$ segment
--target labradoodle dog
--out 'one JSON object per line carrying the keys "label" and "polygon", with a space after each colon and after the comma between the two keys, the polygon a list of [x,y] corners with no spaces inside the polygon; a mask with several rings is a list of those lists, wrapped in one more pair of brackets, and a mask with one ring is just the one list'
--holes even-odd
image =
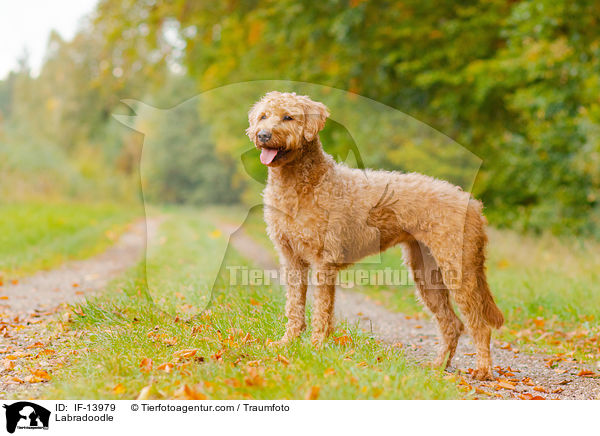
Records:
{"label": "labradoodle dog", "polygon": [[491,329],[502,326],[504,319],[489,290],[485,273],[486,221],[482,214],[482,204],[456,186],[421,174],[352,169],[337,163],[323,151],[318,133],[324,126],[329,113],[325,105],[294,93],[269,92],[250,109],[247,133],[260,152],[260,161],[268,167],[268,182],[264,192],[265,212],[268,234],[278,251],[286,274],[287,292],[286,315],[288,319],[284,336],[278,343],[285,343],[299,336],[305,328],[305,306],[309,266],[316,276],[312,340],[319,347],[333,329],[334,296],[337,272],[365,256],[379,252],[397,244],[403,244],[406,265],[412,270],[420,298],[436,319],[441,335],[441,348],[434,364],[438,366],[449,366],[464,326],[451,307],[450,293],[465,318],[476,346],[477,366],[473,374],[476,379],[492,378],[490,347]]}

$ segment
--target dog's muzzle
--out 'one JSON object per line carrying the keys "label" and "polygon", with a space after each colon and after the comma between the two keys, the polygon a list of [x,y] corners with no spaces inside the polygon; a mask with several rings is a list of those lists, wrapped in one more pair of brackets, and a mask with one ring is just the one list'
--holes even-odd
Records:
{"label": "dog's muzzle", "polygon": [[265,130],[261,130],[257,135],[258,140],[263,143],[264,143],[268,142],[271,138],[272,136],[271,132]]}

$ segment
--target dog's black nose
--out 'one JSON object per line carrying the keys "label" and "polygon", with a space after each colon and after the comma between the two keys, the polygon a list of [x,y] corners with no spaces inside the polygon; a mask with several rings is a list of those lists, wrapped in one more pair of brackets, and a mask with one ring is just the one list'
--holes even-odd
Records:
{"label": "dog's black nose", "polygon": [[265,130],[261,130],[258,134],[257,136],[260,142],[265,143],[269,141],[272,135],[271,133]]}

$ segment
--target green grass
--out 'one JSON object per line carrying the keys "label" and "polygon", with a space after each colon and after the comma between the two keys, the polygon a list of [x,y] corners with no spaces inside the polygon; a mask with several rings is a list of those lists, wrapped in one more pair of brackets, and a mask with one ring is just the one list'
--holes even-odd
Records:
{"label": "green grass", "polygon": [[[161,227],[160,249],[152,251],[147,265],[148,275],[152,280],[151,292],[162,308],[174,315],[158,310],[147,298],[140,268],[130,272],[128,276],[112,284],[105,294],[73,310],[71,322],[61,322],[60,327],[75,332],[69,343],[63,344],[58,352],[74,350],[64,368],[54,371],[53,382],[41,395],[46,398],[135,398],[143,391],[145,398],[278,399],[303,399],[311,396],[321,399],[450,399],[464,397],[451,375],[407,363],[398,349],[384,345],[348,325],[340,326],[325,348],[318,351],[310,344],[308,332],[290,346],[277,349],[268,346],[269,340],[278,339],[284,332],[284,295],[280,289],[261,286],[229,286],[227,274],[222,274],[217,281],[208,308],[191,318],[190,306],[205,304],[215,265],[211,249],[220,244],[223,237],[205,217],[186,211],[171,213]],[[226,261],[232,265],[248,264],[235,251],[229,251]],[[192,349],[193,356],[177,358],[177,351]],[[141,363],[147,370],[151,359],[153,368],[145,372],[140,369]]]}
{"label": "green grass", "polygon": [[120,232],[124,230],[126,224],[136,216],[130,207],[107,204],[97,204],[65,202],[27,202],[0,204],[0,274],[6,279],[13,279],[41,269],[47,269],[58,265],[66,260],[84,258],[103,251],[113,243]]}

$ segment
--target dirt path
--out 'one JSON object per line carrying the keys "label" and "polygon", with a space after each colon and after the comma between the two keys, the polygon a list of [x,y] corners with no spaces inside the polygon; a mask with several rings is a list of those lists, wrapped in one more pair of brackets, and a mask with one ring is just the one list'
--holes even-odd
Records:
{"label": "dirt path", "polygon": [[[469,368],[475,368],[474,346],[469,335],[462,335],[451,370],[460,373],[464,383],[475,388],[482,397],[498,398],[545,399],[600,399],[600,379],[577,376],[581,371],[589,369],[572,360],[553,361],[554,356],[540,354],[527,354],[513,348],[508,344],[501,344],[495,340],[492,349],[495,375],[499,380],[488,382],[477,382],[468,375]],[[401,347],[406,356],[420,363],[427,364],[434,359],[437,347],[437,330],[432,321],[411,319],[403,314],[390,311],[359,293],[338,288],[336,295],[336,318],[346,320],[373,334],[377,338],[388,344]],[[238,251],[264,269],[273,269],[277,267],[274,261],[262,247],[240,230],[232,235],[231,242]]]}
{"label": "dirt path", "polygon": [[158,219],[145,221],[141,220],[131,225],[114,246],[103,253],[87,260],[67,262],[57,269],[41,272],[22,280],[17,284],[3,286],[0,290],[0,368],[0,399],[15,394],[16,390],[27,389],[29,394],[32,383],[44,382],[50,378],[51,369],[62,365],[67,357],[59,355],[52,349],[52,345],[65,340],[73,332],[51,331],[47,325],[66,304],[79,302],[101,290],[113,279],[136,264],[141,258],[145,251],[147,232],[150,237],[156,233],[158,226]]}

